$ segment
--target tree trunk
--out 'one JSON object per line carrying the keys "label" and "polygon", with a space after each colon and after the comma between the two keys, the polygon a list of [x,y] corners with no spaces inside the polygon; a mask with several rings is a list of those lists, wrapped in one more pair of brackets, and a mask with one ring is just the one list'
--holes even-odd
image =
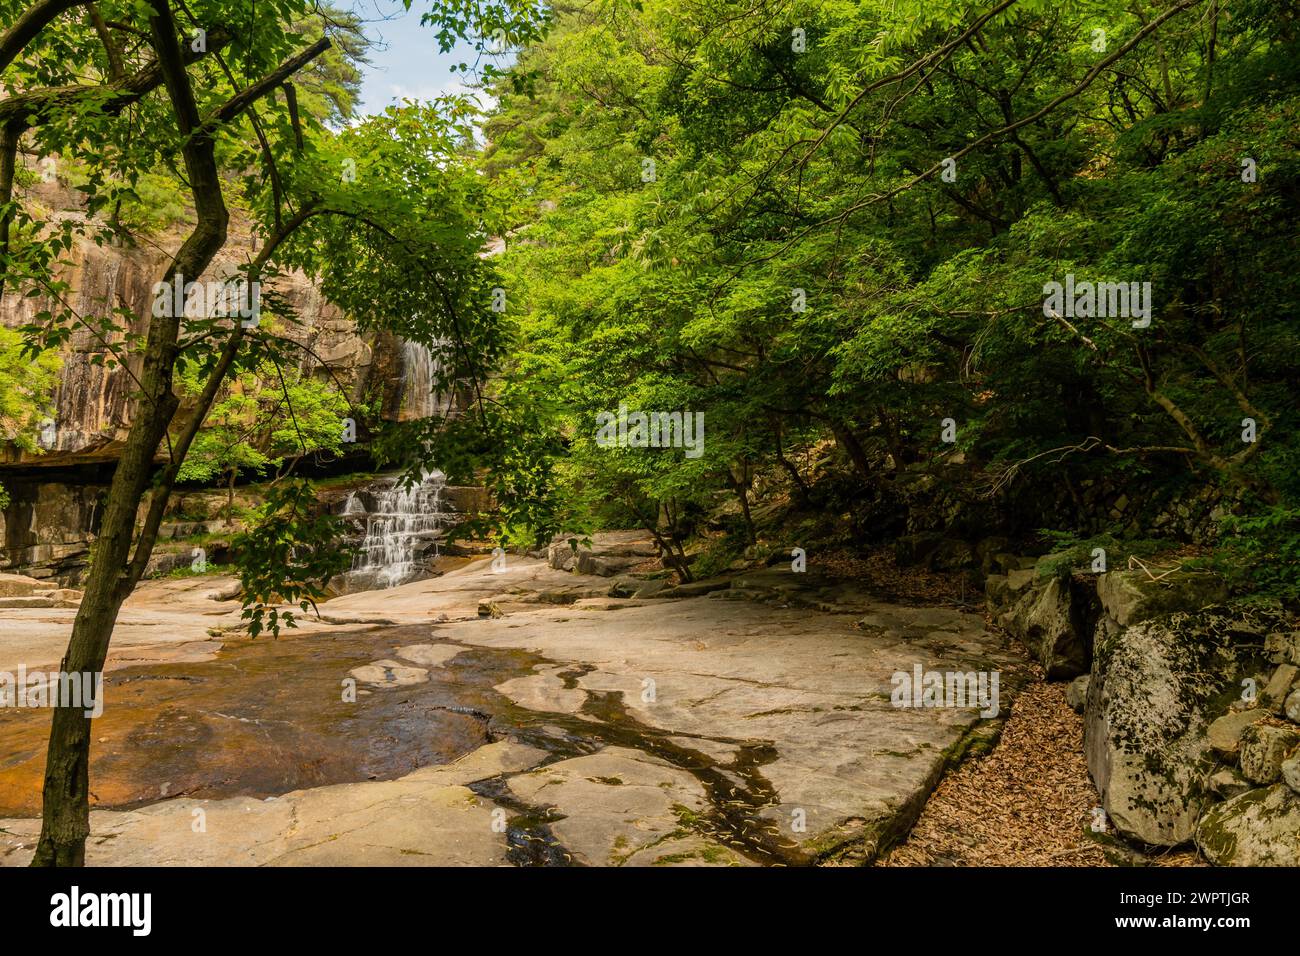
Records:
{"label": "tree trunk", "polygon": [[756,544],[756,532],[752,517],[748,494],[748,466],[743,462],[739,467],[740,475],[729,468],[728,475],[732,482],[733,489],[741,508],[746,534],[746,543],[752,547]]}
{"label": "tree trunk", "polygon": [[[7,207],[13,198],[18,146],[23,127],[17,119],[5,122],[0,128],[0,207]],[[6,208],[1,208],[0,213],[0,256],[6,256],[9,252],[12,213]],[[0,300],[4,295],[6,272],[5,263],[0,260]]]}
{"label": "tree trunk", "polygon": [[845,451],[854,467],[865,481],[872,482],[873,476],[870,461],[863,447],[851,430],[850,426],[837,420],[831,420],[832,433],[840,447]]}
{"label": "tree trunk", "polygon": [[[64,672],[101,674],[118,612],[152,548],[153,534],[143,533],[133,562],[130,553],[138,510],[151,476],[154,457],[179,403],[172,390],[181,316],[152,316],[147,335],[135,415],[108,493],[104,517],[69,645],[61,666]],[[152,0],[151,32],[184,143],[181,149],[195,202],[196,224],[162,279],[198,280],[226,241],[228,223],[210,130],[202,127],[178,43],[176,26],[167,0]],[[91,722],[83,707],[55,707],[48,749],[43,790],[43,824],[32,866],[75,866],[84,864],[85,841],[89,834],[88,774]],[[156,493],[166,498],[166,483]]]}
{"label": "tree trunk", "polygon": [[631,496],[626,496],[625,501],[630,511],[655,540],[661,552],[661,560],[669,565],[677,573],[679,583],[688,583],[693,580],[684,552],[678,545],[679,554],[674,551],[673,546],[675,539],[670,518],[670,532],[667,538],[659,531],[656,521],[646,517],[636,505]]}
{"label": "tree trunk", "polygon": [[[151,324],[150,345],[142,380],[148,392],[139,409],[110,488],[100,532],[93,549],[91,565],[61,670],[66,673],[101,674],[118,611],[130,589],[124,588],[137,509],[148,482],[153,454],[177,404],[171,393],[171,361],[162,357],[166,336],[156,330],[157,322]],[[55,707],[47,753],[43,792],[43,824],[32,866],[78,866],[84,863],[84,843],[89,834],[88,775],[91,722],[83,706]]]}
{"label": "tree trunk", "polygon": [[794,463],[787,458],[784,451],[780,420],[774,416],[772,421],[776,459],[790,477],[796,489],[801,502],[806,507],[811,506],[812,501],[810,490]]}

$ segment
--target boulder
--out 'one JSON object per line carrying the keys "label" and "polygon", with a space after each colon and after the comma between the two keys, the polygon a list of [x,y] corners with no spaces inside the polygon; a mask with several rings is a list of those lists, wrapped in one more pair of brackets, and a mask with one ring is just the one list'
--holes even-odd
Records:
{"label": "boulder", "polygon": [[1300,795],[1284,784],[1276,784],[1270,787],[1253,790],[1211,807],[1201,819],[1196,829],[1196,844],[1211,863],[1218,865],[1243,866],[1300,866]]}
{"label": "boulder", "polygon": [[547,549],[547,561],[549,566],[554,569],[564,571],[572,570],[577,562],[577,551],[566,541],[557,540],[552,542]]}
{"label": "boulder", "polygon": [[0,577],[0,598],[15,597],[31,597],[38,590],[48,590],[48,584],[35,578],[20,574],[2,573]]}
{"label": "boulder", "polygon": [[651,598],[656,596],[670,587],[671,583],[668,579],[661,578],[648,580],[644,583],[634,592],[633,597],[639,599]]}
{"label": "boulder", "polygon": [[1284,704],[1284,712],[1288,719],[1294,722],[1300,723],[1300,688],[1289,694]]}
{"label": "boulder", "polygon": [[1007,582],[1007,576],[1003,574],[987,574],[985,581],[985,590],[987,606],[990,612],[996,613],[1006,602],[1008,593]]}
{"label": "boulder", "polygon": [[574,570],[581,574],[611,577],[625,573],[632,567],[658,555],[658,548],[647,532],[600,532],[591,536],[586,545],[582,536],[574,534],[556,536],[548,546],[546,555],[549,566],[557,570],[569,571]]}
{"label": "boulder", "polygon": [[608,597],[615,598],[630,598],[638,589],[643,583],[637,579],[628,577],[616,577],[611,583],[606,593]]}
{"label": "boulder", "polygon": [[1243,775],[1256,784],[1263,785],[1271,784],[1280,779],[1282,763],[1300,743],[1300,730],[1279,727],[1261,723],[1256,723],[1247,728],[1241,736],[1240,763]]}
{"label": "boulder", "polygon": [[606,577],[611,577],[624,573],[634,566],[643,562],[645,558],[607,555],[599,554],[586,550],[578,550],[576,557],[576,573]]}
{"label": "boulder", "polygon": [[731,578],[711,578],[677,585],[671,588],[659,592],[654,596],[664,598],[675,598],[698,597],[717,591],[728,589],[731,585]]}
{"label": "boulder", "polygon": [[1018,568],[1010,570],[1007,574],[1007,586],[1010,593],[1018,594],[1033,585],[1036,578],[1036,571],[1032,568]]}
{"label": "boulder", "polygon": [[1283,782],[1294,791],[1300,794],[1300,752],[1289,757],[1282,762],[1281,773]]}
{"label": "boulder", "polygon": [[[1086,709],[1084,739],[1088,767],[1110,818],[1123,836],[1153,845],[1172,846],[1190,840],[1209,794],[1208,779],[1216,763],[1207,733],[1211,724],[1239,694],[1241,675],[1255,672],[1260,644],[1241,639],[1241,633],[1264,623],[1261,610],[1226,611],[1182,614],[1125,628],[1110,625],[1098,627]],[[1234,717],[1243,722],[1259,718]]]}
{"label": "boulder", "polygon": [[1281,714],[1284,709],[1285,702],[1297,675],[1300,671],[1294,664],[1284,663],[1277,667],[1259,697],[1259,705],[1264,708],[1276,714]]}
{"label": "boulder", "polygon": [[1143,570],[1106,572],[1098,576],[1097,593],[1105,612],[1120,625],[1128,626],[1181,611],[1192,612],[1228,600],[1228,587],[1221,577],[1212,573],[1179,571],[1155,580]]}
{"label": "boulder", "polygon": [[1090,675],[1085,674],[1074,679],[1067,687],[1065,693],[1066,704],[1076,713],[1083,713],[1086,704]]}
{"label": "boulder", "polygon": [[1034,582],[1037,574],[1032,570],[1016,569],[1009,570],[1006,574],[989,574],[984,581],[988,609],[996,616],[1014,605]]}
{"label": "boulder", "polygon": [[40,590],[33,596],[47,598],[54,602],[56,607],[75,607],[79,605],[83,594],[80,590],[69,588]]}
{"label": "boulder", "polygon": [[242,593],[242,587],[239,580],[234,580],[221,583],[219,587],[205,593],[205,597],[210,600],[221,602],[235,600],[239,599]]}
{"label": "boulder", "polygon": [[979,563],[981,571],[986,577],[991,574],[1003,574],[1016,565],[1005,563],[1003,559],[1007,555],[1010,544],[1009,540],[1003,537],[989,537],[981,540],[975,545],[975,555]]}
{"label": "boulder", "polygon": [[1053,578],[1042,585],[1029,588],[1008,612],[1001,616],[998,623],[1013,636],[1024,643],[1032,655],[1044,668],[1048,679],[1063,679],[1076,676],[1087,670],[1090,653],[1088,611],[1086,603],[1071,585],[1069,579]]}
{"label": "boulder", "polygon": [[1287,631],[1277,630],[1268,634],[1265,639],[1265,649],[1273,663],[1289,663],[1300,666],[1300,631]]}
{"label": "boulder", "polygon": [[1268,716],[1266,711],[1261,708],[1230,712],[1215,719],[1210,725],[1207,732],[1207,739],[1212,749],[1224,757],[1235,757],[1239,752],[1241,739],[1246,729]]}
{"label": "boulder", "polygon": [[1230,799],[1248,791],[1254,787],[1236,768],[1225,768],[1216,772],[1209,778],[1208,785],[1211,792],[1221,799]]}

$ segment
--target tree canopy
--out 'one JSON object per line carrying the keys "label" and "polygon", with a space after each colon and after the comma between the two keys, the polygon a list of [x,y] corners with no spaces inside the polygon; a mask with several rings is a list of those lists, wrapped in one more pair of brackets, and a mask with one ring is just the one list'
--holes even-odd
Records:
{"label": "tree canopy", "polygon": [[[716,0],[556,3],[556,28],[519,58],[528,89],[500,85],[481,166],[511,203],[503,270],[522,344],[511,356],[508,388],[538,410],[565,448],[557,463],[567,519],[644,522],[702,507],[723,489],[745,499],[756,473],[787,473],[795,495],[809,491],[804,454],[830,441],[856,470],[859,501],[917,468],[947,475],[1035,527],[1080,527],[1093,515],[1054,512],[1057,495],[1097,481],[1183,495],[1204,486],[1220,497],[1223,539],[1253,551],[1246,563],[1274,584],[1297,580],[1297,337],[1297,188],[1300,106],[1296,8],[1273,0],[1150,2],[943,4],[886,0],[740,4]],[[702,410],[708,433],[702,458],[656,448],[599,448],[595,417],[622,404],[630,408]],[[1104,285],[1096,309],[1051,307],[1048,285]]]}

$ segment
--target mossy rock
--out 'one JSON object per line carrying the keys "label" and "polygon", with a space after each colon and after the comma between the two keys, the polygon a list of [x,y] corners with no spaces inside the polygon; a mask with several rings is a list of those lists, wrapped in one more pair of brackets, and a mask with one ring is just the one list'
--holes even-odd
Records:
{"label": "mossy rock", "polygon": [[1300,796],[1283,783],[1265,788],[1255,789],[1210,808],[1201,819],[1196,830],[1196,844],[1208,860],[1216,865],[1235,866],[1300,866]]}
{"label": "mossy rock", "polygon": [[1156,579],[1143,570],[1107,572],[1099,576],[1097,586],[1098,596],[1106,613],[1120,625],[1129,626],[1180,612],[1194,612],[1226,601],[1229,595],[1226,583],[1219,575],[1205,572],[1178,571]]}
{"label": "mossy rock", "polygon": [[1209,725],[1240,697],[1242,676],[1257,673],[1262,660],[1262,644],[1241,637],[1267,626],[1272,619],[1261,609],[1222,609],[1196,614],[1180,614],[1122,629],[1104,617],[1097,631],[1085,716],[1085,751],[1089,769],[1116,829],[1127,838],[1151,845],[1174,846],[1192,839],[1201,812],[1210,799],[1209,780],[1217,761],[1208,736]]}

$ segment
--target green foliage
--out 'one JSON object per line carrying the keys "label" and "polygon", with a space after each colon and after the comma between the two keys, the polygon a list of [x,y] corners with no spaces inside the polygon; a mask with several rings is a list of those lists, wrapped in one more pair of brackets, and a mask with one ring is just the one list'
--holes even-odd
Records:
{"label": "green foliage", "polygon": [[181,579],[198,576],[236,574],[238,569],[233,565],[209,564],[198,570],[191,565],[182,565],[158,577],[169,579]]}
{"label": "green foliage", "polygon": [[[209,481],[225,473],[233,479],[241,470],[261,473],[269,467],[279,468],[287,458],[295,459],[318,451],[337,452],[342,448],[343,420],[348,414],[347,400],[335,391],[331,383],[304,376],[298,368],[284,369],[269,361],[229,382],[228,395],[214,404],[202,430],[197,436],[179,473],[182,481]],[[195,393],[202,387],[196,376],[188,373],[181,378],[186,389]]]}
{"label": "green foliage", "polygon": [[368,53],[370,44],[357,13],[328,4],[320,6],[321,18],[306,18],[295,22],[293,29],[307,42],[314,41],[327,34],[326,25],[333,44],[330,50],[297,75],[294,80],[301,110],[319,123],[336,128],[357,119],[355,108],[359,96],[363,69],[369,65]]}
{"label": "green foliage", "polygon": [[[509,348],[510,330],[489,304],[499,279],[481,253],[497,207],[473,162],[475,107],[463,97],[402,105],[368,118],[354,112],[367,47],[356,14],[302,0],[276,0],[268,5],[216,0],[167,4],[98,0],[93,10],[54,18],[5,66],[0,125],[22,130],[13,198],[0,207],[0,290],[6,308],[21,298],[23,359],[44,371],[64,349],[77,348],[132,387],[175,391],[182,402],[174,417],[164,401],[136,401],[131,437],[162,435],[153,487],[269,470],[288,472],[303,454],[340,452],[344,416],[373,425],[379,396],[364,396],[350,409],[297,325],[285,279],[297,270],[366,332],[447,348],[438,390],[481,397]],[[277,614],[271,596],[299,605],[316,600],[341,556],[329,537],[329,522],[309,515],[306,492],[281,480],[272,501],[248,531],[240,556],[252,630],[275,629],[293,616]],[[181,279],[222,281],[229,268],[261,283],[263,315],[249,326],[190,305],[183,317],[127,302],[96,303],[76,267],[91,244],[161,248],[205,272]],[[459,1],[431,6],[426,18],[444,46],[504,29],[511,44],[540,38],[545,13],[533,2]],[[500,471],[498,486],[512,526],[511,501],[533,493],[546,479],[507,443],[482,437],[497,428],[487,402],[477,401],[459,432]],[[15,440],[26,442],[35,413],[28,406],[50,386],[29,372],[23,387],[4,390],[2,413],[15,415]],[[157,69],[160,52],[180,46],[188,83]],[[79,204],[73,214],[49,208],[56,186],[75,191]],[[431,444],[404,447],[402,462],[427,469]],[[190,422],[202,422],[184,460],[174,458],[178,440]],[[11,24],[27,8],[0,0],[0,22]],[[217,176],[198,169],[210,140]],[[105,513],[133,514],[142,502],[130,499]],[[13,351],[1,341],[0,385]],[[213,249],[249,229],[254,241]],[[191,130],[189,95],[201,126]],[[175,18],[175,37],[165,36],[168,18]],[[137,494],[124,484],[110,494]]]}
{"label": "green foliage", "polygon": [[1254,590],[1293,602],[1300,601],[1300,507],[1273,505],[1264,507],[1248,515],[1225,518],[1223,547],[1213,562],[1215,569],[1226,575],[1231,585],[1240,590]]}
{"label": "green foliage", "polygon": [[[885,485],[904,470],[943,468],[959,454],[971,482],[996,489],[1005,510],[1063,497],[1081,480],[1179,489],[1194,481],[1289,509],[1300,499],[1290,466],[1300,454],[1293,385],[1300,377],[1297,208],[1300,203],[1300,19],[1280,0],[1254,0],[1233,11],[1204,5],[1021,2],[992,17],[989,6],[876,0],[737,7],[723,0],[555,3],[553,28],[518,58],[527,88],[502,80],[481,161],[502,211],[507,248],[500,262],[517,331],[502,390],[539,416],[538,428],[560,436],[555,517],[567,526],[652,523],[684,534],[719,492],[746,498],[756,475],[790,472],[789,459],[832,440],[863,485]],[[672,449],[602,449],[592,440],[597,415],[625,403],[630,409],[704,411],[708,439],[699,459]],[[1137,330],[1125,316],[1069,318],[1044,312],[1045,286],[1070,274],[1082,281],[1151,282],[1151,325]],[[943,418],[959,423],[955,448],[938,440]],[[1243,417],[1256,419],[1259,442],[1242,443]],[[1242,177],[1245,157],[1259,170],[1254,182]],[[1127,49],[1108,69],[1097,63]]]}
{"label": "green foliage", "polygon": [[351,555],[338,544],[345,530],[337,517],[319,512],[314,486],[308,481],[293,480],[269,487],[265,502],[246,530],[237,535],[232,542],[245,606],[242,615],[253,638],[265,630],[277,637],[281,626],[297,627],[294,611],[280,607],[284,604],[296,605],[303,613],[327,596],[330,579],[351,567]]}
{"label": "green foliage", "polygon": [[58,372],[62,364],[58,354],[44,353],[33,361],[24,354],[21,334],[0,326],[0,439],[28,453],[37,454],[41,452],[38,439],[41,426],[54,412],[51,396],[58,381]]}
{"label": "green foliage", "polygon": [[1043,529],[1039,533],[1051,546],[1050,553],[1039,559],[1035,568],[1038,578],[1066,577],[1078,571],[1091,572],[1097,548],[1105,551],[1105,566],[1107,570],[1124,570],[1129,557],[1149,558],[1169,547],[1169,542],[1156,539],[1138,538],[1127,538],[1112,532],[1089,536],[1081,536],[1076,531]]}

